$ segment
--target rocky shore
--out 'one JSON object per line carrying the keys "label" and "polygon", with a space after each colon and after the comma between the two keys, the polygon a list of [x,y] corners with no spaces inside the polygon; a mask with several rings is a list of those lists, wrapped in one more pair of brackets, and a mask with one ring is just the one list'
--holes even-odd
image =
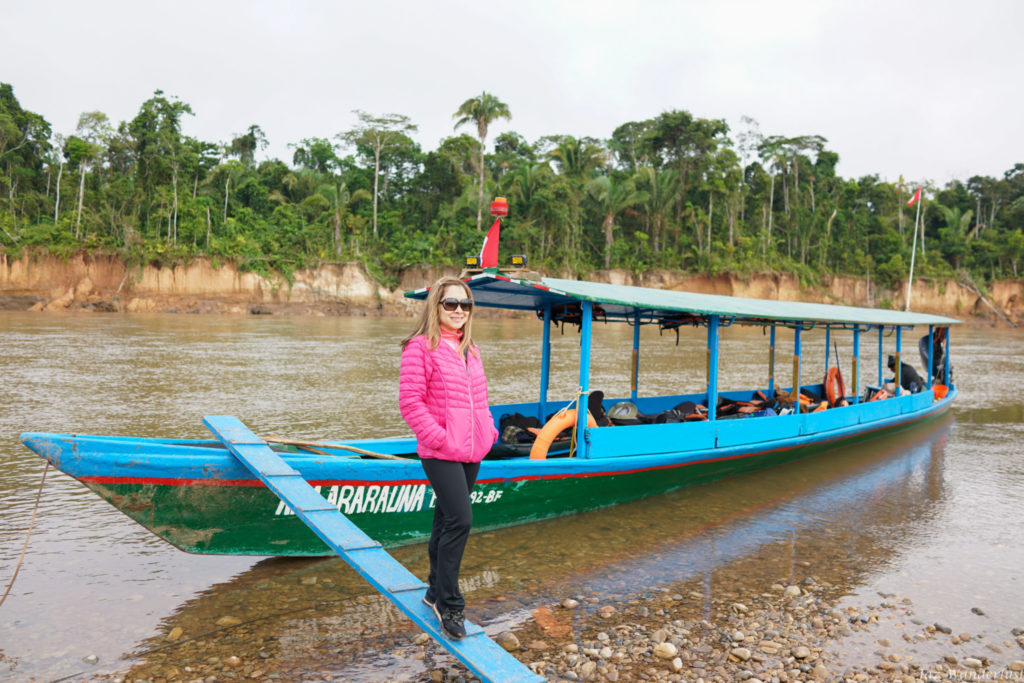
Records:
{"label": "rocky shore", "polygon": [[[687,595],[667,593],[653,600],[601,606],[585,628],[561,638],[544,628],[544,619],[537,618],[538,630],[499,635],[499,642],[513,651],[533,670],[553,681],[746,681],[750,683],[785,683],[804,680],[885,681],[898,680],[904,683],[949,679],[1024,678],[1024,629],[1015,629],[999,642],[988,642],[982,635],[965,633],[954,635],[949,627],[916,619],[910,601],[887,595],[875,606],[837,608],[829,597],[829,588],[809,577],[800,584],[774,584],[768,592],[743,598],[726,594],[710,599],[697,592]],[[697,601],[705,604],[707,619],[677,618],[676,604]],[[880,622],[895,621],[903,636],[899,642],[875,635]],[[932,662],[916,654],[914,646],[926,642],[948,653]],[[469,680],[461,671],[448,669],[431,671],[432,681]],[[874,644],[871,652],[858,652],[842,643],[856,638]],[[564,611],[578,610],[586,598],[566,598],[557,609]]]}
{"label": "rocky shore", "polygon": [[[579,595],[533,608],[520,625],[497,633],[489,626],[493,638],[532,670],[550,681],[661,681],[791,683],[798,681],[896,681],[906,683],[952,680],[1024,680],[1024,627],[1003,634],[956,632],[947,625],[918,619],[911,600],[881,593],[877,604],[847,605],[833,585],[809,575],[799,581],[773,583],[763,592],[719,591],[713,596],[692,589],[683,594],[669,589],[638,599],[617,601]],[[336,639],[327,649],[312,645],[303,657],[278,658],[279,638],[263,638],[255,624],[227,615],[217,621],[217,630],[176,647],[183,634],[179,626],[165,635],[162,645],[146,653],[146,661],[125,674],[105,678],[118,683],[203,682],[254,680],[297,681],[401,681],[421,683],[471,683],[478,680],[424,633],[405,628],[400,617],[393,625],[406,633],[375,652],[357,651],[375,639],[372,633],[354,633],[341,649]],[[489,613],[501,613],[503,598],[491,599]],[[354,656],[357,661],[351,668],[343,661]]]}

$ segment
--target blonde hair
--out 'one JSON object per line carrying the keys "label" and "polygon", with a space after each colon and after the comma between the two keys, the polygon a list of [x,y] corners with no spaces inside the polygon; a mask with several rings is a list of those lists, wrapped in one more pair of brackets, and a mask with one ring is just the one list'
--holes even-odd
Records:
{"label": "blonde hair", "polygon": [[[440,341],[440,318],[438,309],[445,291],[450,285],[456,285],[462,288],[467,299],[473,300],[472,292],[464,281],[452,277],[442,277],[433,284],[429,289],[424,308],[421,312],[415,330],[400,343],[403,350],[409,342],[416,337],[422,335],[428,337],[430,344],[429,349],[436,349]],[[459,352],[464,358],[470,349],[475,349],[472,339],[471,329],[473,316],[471,311],[462,329],[463,334],[458,348]]]}

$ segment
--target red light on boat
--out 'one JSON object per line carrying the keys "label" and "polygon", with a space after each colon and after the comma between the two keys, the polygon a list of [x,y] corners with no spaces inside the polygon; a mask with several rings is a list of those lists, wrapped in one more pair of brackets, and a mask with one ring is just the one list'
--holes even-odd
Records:
{"label": "red light on boat", "polygon": [[508,203],[506,199],[502,197],[496,197],[491,203],[490,208],[491,216],[498,217],[507,216],[508,212]]}

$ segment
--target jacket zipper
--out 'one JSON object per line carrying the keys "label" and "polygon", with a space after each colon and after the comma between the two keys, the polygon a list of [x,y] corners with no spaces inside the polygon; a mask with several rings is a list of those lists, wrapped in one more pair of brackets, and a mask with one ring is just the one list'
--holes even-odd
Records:
{"label": "jacket zipper", "polygon": [[471,438],[470,443],[471,447],[470,458],[474,457],[475,447],[475,409],[472,385],[472,379],[469,366],[469,351],[467,348],[467,353],[465,365],[467,377],[467,382],[470,406],[470,434]]}

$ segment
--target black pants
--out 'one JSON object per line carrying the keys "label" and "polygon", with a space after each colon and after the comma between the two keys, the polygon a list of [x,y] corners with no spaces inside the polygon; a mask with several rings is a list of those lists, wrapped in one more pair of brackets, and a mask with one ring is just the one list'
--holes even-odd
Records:
{"label": "black pants", "polygon": [[420,461],[435,493],[435,509],[432,532],[428,547],[430,570],[428,581],[427,597],[436,601],[438,610],[465,608],[465,601],[458,584],[460,566],[472,523],[472,514],[470,494],[480,467],[479,463],[463,463],[430,458],[425,458]]}

